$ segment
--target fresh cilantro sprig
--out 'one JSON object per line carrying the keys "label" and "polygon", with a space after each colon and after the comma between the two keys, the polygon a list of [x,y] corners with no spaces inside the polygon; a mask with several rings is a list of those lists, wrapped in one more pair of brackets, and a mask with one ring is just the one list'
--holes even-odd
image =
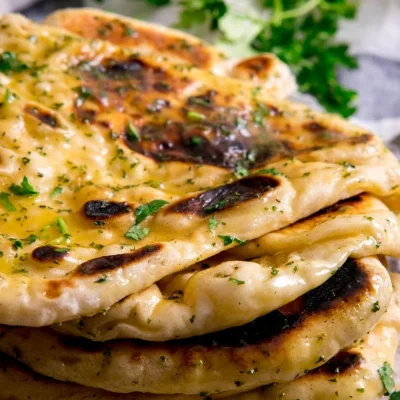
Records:
{"label": "fresh cilantro sprig", "polygon": [[[249,3],[248,13],[239,12],[226,0],[194,0],[164,1],[148,0],[148,2],[156,5],[179,4],[180,12],[178,27],[182,29],[189,29],[199,25],[208,26],[209,30],[220,32],[219,38],[216,43],[223,50],[237,56],[238,49],[246,55],[259,52],[272,52],[289,65],[295,74],[301,91],[312,94],[329,112],[335,112],[347,117],[353,114],[356,110],[354,103],[356,92],[344,87],[338,82],[336,74],[338,67],[357,68],[357,60],[348,53],[348,45],[334,42],[340,20],[355,18],[357,2],[352,0],[261,0],[261,10],[252,9]],[[263,16],[264,12],[270,16]]]}
{"label": "fresh cilantro sprig", "polygon": [[334,40],[339,21],[345,18],[354,18],[356,11],[356,4],[348,0],[283,0],[279,1],[265,0],[265,6],[272,10],[272,18],[270,23],[266,24],[251,44],[254,49],[261,52],[271,51],[290,66],[296,75],[300,90],[314,95],[328,111],[336,112],[346,117],[352,115],[356,110],[353,103],[356,97],[356,92],[343,87],[336,78],[337,67],[344,67],[352,69],[357,68],[357,60],[348,53],[348,46],[344,44],[337,44]]}
{"label": "fresh cilantro sprig", "polygon": [[126,232],[125,237],[129,238],[136,241],[142,240],[145,237],[150,233],[150,229],[146,227],[145,228],[138,225],[147,218],[147,217],[156,213],[164,206],[169,203],[167,201],[160,199],[156,199],[144,204],[140,205],[142,206],[137,207],[134,213],[136,217],[135,225],[134,225]]}
{"label": "fresh cilantro sprig", "polygon": [[21,196],[26,196],[26,197],[39,195],[39,193],[29,182],[27,177],[25,176],[24,175],[21,185],[14,184],[14,183],[10,185],[9,189],[14,195]]}
{"label": "fresh cilantro sprig", "polygon": [[378,369],[378,372],[381,379],[382,384],[385,390],[384,396],[390,396],[388,400],[400,400],[400,391],[392,391],[395,387],[395,382],[393,378],[393,370],[388,362],[385,361],[382,367]]}
{"label": "fresh cilantro sprig", "polygon": [[8,51],[6,51],[1,54],[0,55],[0,72],[8,74],[12,72],[21,72],[27,69],[29,67],[19,59],[16,54]]}
{"label": "fresh cilantro sprig", "polygon": [[135,212],[136,220],[136,225],[140,223],[149,216],[159,211],[164,205],[168,204],[168,202],[164,200],[160,199],[156,199],[151,201],[136,208]]}

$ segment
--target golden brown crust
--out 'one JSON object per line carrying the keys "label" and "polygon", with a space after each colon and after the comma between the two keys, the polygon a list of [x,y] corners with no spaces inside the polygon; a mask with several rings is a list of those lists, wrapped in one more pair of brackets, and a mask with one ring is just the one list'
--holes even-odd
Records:
{"label": "golden brown crust", "polygon": [[[251,388],[278,381],[282,382],[289,381],[309,370],[317,367],[329,359],[342,348],[349,345],[367,331],[377,322],[389,303],[391,288],[390,280],[384,267],[374,258],[348,261],[328,282],[304,296],[304,307],[300,312],[289,316],[274,312],[244,326],[201,337],[160,344],[124,340],[105,343],[95,343],[88,340],[60,336],[48,329],[21,328],[0,326],[0,350],[24,362],[40,373],[62,380],[66,380],[118,392],[130,392],[135,390],[158,393],[176,393],[197,394],[201,392],[217,392]],[[382,308],[374,312],[370,311],[377,300]],[[254,369],[253,375],[245,373]]]}

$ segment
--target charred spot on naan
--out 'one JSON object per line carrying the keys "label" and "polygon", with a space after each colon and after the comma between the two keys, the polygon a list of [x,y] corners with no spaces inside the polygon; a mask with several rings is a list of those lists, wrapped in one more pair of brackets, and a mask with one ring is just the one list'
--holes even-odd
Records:
{"label": "charred spot on naan", "polygon": [[209,48],[202,42],[193,38],[188,39],[183,38],[181,34],[175,34],[170,31],[161,31],[157,28],[143,24],[139,24],[132,21],[125,21],[105,15],[97,15],[83,10],[78,17],[64,13],[62,23],[65,28],[79,35],[89,39],[100,39],[109,41],[120,46],[136,48],[143,46],[147,46],[164,55],[176,56],[191,65],[207,69],[212,67],[214,59],[216,55],[214,50]]}
{"label": "charred spot on naan", "polygon": [[329,315],[329,312],[334,310],[343,302],[356,304],[364,294],[372,289],[372,284],[363,267],[360,260],[349,259],[330,279],[320,286],[307,293],[303,297],[303,307],[296,312],[286,315],[277,310],[257,319],[249,324],[202,336],[195,339],[182,339],[179,343],[186,342],[189,346],[194,343],[206,349],[218,345],[218,346],[235,348],[248,347],[257,350],[264,351],[271,347],[278,345],[279,340],[283,340],[286,335],[290,336],[291,331],[301,329],[304,323],[308,318],[320,315]]}
{"label": "charred spot on naan", "polygon": [[191,83],[187,77],[177,77],[156,64],[152,64],[136,55],[132,55],[126,58],[106,58],[99,63],[88,60],[82,61],[78,64],[71,67],[72,72],[78,76],[83,84],[75,88],[76,96],[74,106],[76,115],[82,122],[101,123],[98,114],[104,112],[113,111],[129,115],[134,119],[141,120],[143,115],[149,112],[148,106],[157,100],[161,101],[168,105],[168,99],[163,97],[176,95]]}
{"label": "charred spot on naan", "polygon": [[273,56],[266,54],[261,54],[256,56],[245,59],[236,64],[232,69],[231,76],[240,79],[251,80],[255,80],[268,78],[270,74],[272,69],[274,68],[274,64],[278,62]]}
{"label": "charred spot on naan", "polygon": [[[152,343],[139,340],[120,340],[119,343],[130,343],[140,352],[141,347],[145,352],[147,347],[154,349],[160,347],[166,352],[181,351],[185,365],[191,365],[217,347],[221,351],[228,352],[234,361],[240,364],[242,356],[246,358],[246,354],[259,353],[264,357],[270,353],[279,350],[279,342],[286,340],[290,340],[291,334],[302,328],[306,324],[308,319],[316,319],[320,316],[328,316],[344,303],[356,304],[365,293],[372,289],[371,277],[367,276],[360,260],[349,259],[336,274],[319,287],[302,296],[302,308],[286,316],[278,310],[259,318],[248,324],[218,332],[190,338],[168,341],[168,351],[163,343]],[[93,347],[90,340],[81,337],[67,338],[60,335],[60,339],[64,347],[77,348],[81,349],[82,353],[95,351],[102,352],[109,348],[109,344],[98,342]]]}
{"label": "charred spot on naan", "polygon": [[[264,113],[270,113],[269,107],[265,106],[257,112],[235,106],[219,105],[215,100],[216,92],[209,91],[203,94],[189,97],[176,118],[163,121],[146,121],[138,130],[139,141],[136,137],[125,135],[125,142],[128,147],[137,152],[161,162],[172,161],[179,161],[197,164],[207,164],[229,169],[234,169],[240,166],[244,168],[253,168],[263,165],[269,160],[284,157],[290,157],[294,155],[290,148],[265,126],[261,123]],[[224,99],[223,103],[230,103]]]}
{"label": "charred spot on naan", "polygon": [[92,200],[85,203],[83,208],[83,212],[86,217],[91,220],[104,220],[114,218],[123,215],[128,214],[132,212],[132,208],[128,203],[124,202],[120,202],[104,200]]}
{"label": "charred spot on naan", "polygon": [[76,269],[72,276],[80,277],[85,276],[91,276],[112,271],[116,269],[123,268],[133,263],[142,261],[149,257],[153,257],[163,249],[162,244],[153,244],[141,248],[130,253],[119,254],[95,258],[85,262]]}
{"label": "charred spot on naan", "polygon": [[307,375],[317,376],[322,377],[320,376],[326,377],[327,380],[338,376],[348,374],[357,369],[363,362],[363,358],[361,354],[356,350],[350,350],[346,351],[342,351],[332,358],[327,362],[323,365],[313,370],[309,371]]}
{"label": "charred spot on naan", "polygon": [[342,200],[328,207],[324,208],[320,210],[308,217],[304,218],[283,229],[288,230],[293,228],[298,229],[304,229],[304,226],[308,227],[315,226],[320,223],[330,218],[336,218],[340,214],[344,214],[348,215],[361,213],[365,210],[368,209],[371,202],[371,197],[366,194],[360,194],[347,199]]}
{"label": "charred spot on naan", "polygon": [[24,109],[25,113],[33,117],[37,120],[46,125],[47,125],[52,128],[57,128],[61,126],[61,125],[56,114],[39,106],[27,105],[26,105]]}
{"label": "charred spot on naan", "polygon": [[327,145],[345,141],[353,145],[366,143],[373,140],[374,138],[372,134],[364,132],[362,132],[352,135],[340,131],[326,126],[321,123],[316,121],[314,121],[307,123],[303,124],[303,127],[306,132],[310,132],[312,135],[311,140],[315,141],[316,145],[326,146]]}
{"label": "charred spot on naan", "polygon": [[32,258],[37,261],[42,263],[47,262],[56,262],[60,261],[70,254],[69,249],[65,248],[61,248],[50,245],[46,245],[36,248],[32,253]]}
{"label": "charred spot on naan", "polygon": [[247,201],[253,199],[260,197],[269,191],[279,186],[281,182],[277,178],[268,176],[258,175],[253,175],[233,182],[228,184],[211,189],[189,198],[184,199],[166,208],[166,213],[195,214],[199,216],[206,216],[217,211],[225,210],[234,207]]}

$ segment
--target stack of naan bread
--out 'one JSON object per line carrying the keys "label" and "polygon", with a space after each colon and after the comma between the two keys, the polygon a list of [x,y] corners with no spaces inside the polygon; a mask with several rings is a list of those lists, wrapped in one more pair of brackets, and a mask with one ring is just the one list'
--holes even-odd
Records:
{"label": "stack of naan bread", "polygon": [[400,164],[378,137],[335,116],[316,113],[283,99],[296,87],[287,67],[270,54],[234,62],[193,37],[161,27],[89,9],[71,10],[53,13],[44,24],[36,24],[16,14],[0,17],[0,150],[0,365],[0,399],[28,400],[89,399],[181,400],[204,399],[288,400],[377,399],[391,388],[391,377],[400,326],[399,303],[400,278],[388,272],[384,256],[400,256]]}

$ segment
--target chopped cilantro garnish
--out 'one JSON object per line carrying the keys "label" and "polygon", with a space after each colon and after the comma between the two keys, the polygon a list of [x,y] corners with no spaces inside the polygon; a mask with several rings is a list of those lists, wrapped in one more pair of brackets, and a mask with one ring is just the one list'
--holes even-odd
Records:
{"label": "chopped cilantro garnish", "polygon": [[229,277],[228,281],[230,281],[238,285],[242,285],[245,284],[245,281],[240,280],[230,277]]}
{"label": "chopped cilantro garnish", "polygon": [[50,198],[52,198],[52,199],[58,196],[63,192],[63,188],[61,187],[55,187],[50,194]]}
{"label": "chopped cilantro garnish", "polygon": [[212,233],[214,233],[215,229],[220,223],[216,218],[214,214],[209,220],[209,224],[208,222],[209,227],[209,231]]}
{"label": "chopped cilantro garnish", "polygon": [[16,98],[14,94],[7,88],[5,92],[3,103],[4,104],[8,104],[12,103],[15,99]]}
{"label": "chopped cilantro garnish", "polygon": [[138,141],[140,140],[140,136],[138,128],[135,126],[130,122],[129,122],[127,126],[126,133],[128,140],[133,141]]}
{"label": "chopped cilantro garnish", "polygon": [[94,283],[102,283],[106,282],[108,278],[108,274],[104,274],[103,276],[97,279]]}
{"label": "chopped cilantro garnish", "polygon": [[75,90],[79,95],[77,99],[76,100],[76,105],[77,107],[81,107],[86,99],[89,99],[94,97],[91,89],[87,87],[81,86],[83,87],[79,87],[75,88]]}
{"label": "chopped cilantro garnish", "polygon": [[372,308],[372,312],[376,313],[376,312],[380,310],[380,306],[378,301],[377,301],[373,304]]}
{"label": "chopped cilantro garnish", "polygon": [[227,246],[235,242],[236,243],[240,245],[243,245],[247,242],[232,236],[222,235],[218,235],[219,238],[222,239],[224,245]]}
{"label": "chopped cilantro garnish", "polygon": [[54,251],[58,253],[65,253],[69,252],[69,249],[67,248],[55,248]]}
{"label": "chopped cilantro garnish", "polygon": [[37,238],[37,236],[33,234],[30,234],[27,238],[23,239],[22,240],[28,244],[32,244],[32,243],[36,242]]}
{"label": "chopped cilantro garnish", "polygon": [[395,385],[395,383],[393,377],[393,371],[389,363],[385,361],[382,367],[378,369],[378,372],[380,376],[381,380],[382,383],[385,390],[385,395],[389,395],[392,390],[394,389]]}
{"label": "chopped cilantro garnish", "polygon": [[279,271],[277,268],[273,267],[272,267],[271,271],[271,275],[274,276],[278,275]]}
{"label": "chopped cilantro garnish", "polygon": [[160,208],[169,203],[167,201],[160,199],[155,199],[157,200],[152,200],[151,202],[144,204],[136,208],[135,212],[136,220],[136,224],[137,224],[141,223],[144,219],[153,214],[159,211]]}
{"label": "chopped cilantro garnish", "polygon": [[70,234],[69,229],[66,223],[63,218],[59,217],[58,216],[56,223],[57,221],[57,226],[61,234],[65,235],[69,235]]}
{"label": "chopped cilantro garnish", "polygon": [[400,400],[400,391],[394,391],[396,392],[392,392],[389,398],[389,400]]}
{"label": "chopped cilantro garnish", "polygon": [[12,242],[12,246],[14,250],[22,249],[23,247],[23,245],[21,241],[17,239],[11,238],[10,241]]}
{"label": "chopped cilantro garnish", "polygon": [[16,211],[16,209],[9,199],[10,194],[9,194],[5,192],[1,192],[0,195],[0,204],[7,210],[5,211],[11,212]]}
{"label": "chopped cilantro garnish", "polygon": [[200,136],[195,136],[191,137],[191,144],[196,145],[201,145],[204,141],[204,139]]}
{"label": "chopped cilantro garnish", "polygon": [[133,240],[138,241],[142,239],[149,234],[150,230],[150,229],[146,227],[142,228],[141,227],[137,225],[134,225],[126,232],[125,237],[129,238]]}
{"label": "chopped cilantro garnish", "polygon": [[205,120],[205,115],[194,111],[188,111],[187,114],[188,119],[194,122],[197,122]]}
{"label": "chopped cilantro garnish", "polygon": [[343,164],[342,165],[346,168],[351,169],[355,169],[355,165],[352,164],[346,161],[345,161],[341,163]]}
{"label": "chopped cilantro garnish", "polygon": [[4,73],[15,72],[21,72],[27,69],[28,68],[26,64],[25,64],[17,58],[16,54],[12,53],[13,52],[5,51],[7,52],[3,52],[0,56],[0,72]]}
{"label": "chopped cilantro garnish", "polygon": [[242,163],[238,163],[235,167],[235,168],[234,172],[236,176],[240,178],[240,177],[244,177],[249,175],[249,171],[248,169],[244,167]]}
{"label": "chopped cilantro garnish", "polygon": [[269,108],[265,105],[261,103],[259,103],[258,102],[257,107],[253,112],[253,120],[257,125],[261,126],[263,125],[263,121],[266,116],[269,116],[270,112]]}
{"label": "chopped cilantro garnish", "polygon": [[264,169],[257,171],[257,174],[266,174],[276,176],[284,176],[284,174],[280,172],[275,168],[271,168],[267,169]]}
{"label": "chopped cilantro garnish", "polygon": [[27,177],[25,175],[24,177],[21,184],[21,185],[14,184],[10,185],[9,189],[14,195],[21,196],[25,196],[29,197],[30,196],[34,196],[39,194],[39,192],[35,190],[29,182]]}

